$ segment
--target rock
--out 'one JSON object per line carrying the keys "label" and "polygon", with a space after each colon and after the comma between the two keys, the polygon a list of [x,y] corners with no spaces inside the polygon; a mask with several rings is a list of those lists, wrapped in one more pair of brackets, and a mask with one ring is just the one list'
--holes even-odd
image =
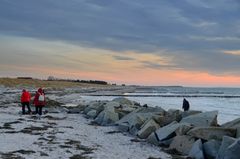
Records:
{"label": "rock", "polygon": [[97,115],[97,110],[90,110],[87,114],[87,116],[94,119]]}
{"label": "rock", "polygon": [[185,155],[186,155],[190,152],[189,151],[192,147],[195,141],[195,139],[193,137],[185,135],[181,136],[178,136],[174,137],[172,143],[170,145],[170,149],[175,149],[179,152],[180,152]]}
{"label": "rock", "polygon": [[118,124],[118,129],[123,132],[125,132],[129,131],[130,127],[129,129],[129,123],[120,123],[122,124]]}
{"label": "rock", "polygon": [[108,102],[106,101],[92,101],[92,103],[91,101],[85,109],[84,109],[83,113],[86,114],[90,111],[94,109],[95,110],[97,110],[97,114],[101,113],[100,112],[104,110],[104,105]]}
{"label": "rock", "polygon": [[215,159],[217,156],[221,143],[222,142],[213,139],[211,140],[210,140],[204,143],[203,146],[204,153],[207,159]]}
{"label": "rock", "polygon": [[111,101],[118,102],[120,105],[125,106],[133,106],[135,102],[132,101],[128,99],[123,97],[118,97],[120,98],[116,98]]}
{"label": "rock", "polygon": [[162,126],[166,126],[162,124],[164,120],[164,115],[154,115],[153,114],[152,119],[162,127]]}
{"label": "rock", "polygon": [[180,128],[175,129],[177,130],[175,131],[176,135],[180,136],[184,135],[188,134],[186,133],[194,127],[190,125],[192,124],[186,123],[181,123],[179,127]]}
{"label": "rock", "polygon": [[160,107],[143,107],[139,108],[135,111],[138,113],[150,113],[160,115],[165,115],[166,113],[166,111]]}
{"label": "rock", "polygon": [[146,141],[157,146],[160,145],[159,140],[158,140],[156,132],[152,132],[154,133],[151,133],[148,137]]}
{"label": "rock", "polygon": [[119,116],[118,113],[115,112],[115,107],[118,107],[120,105],[119,103],[110,101],[111,102],[105,101],[95,101],[90,103],[88,107],[84,110],[84,113],[93,118],[95,118],[96,116],[95,122],[99,124],[100,125],[106,126],[107,125],[112,125],[117,121],[119,120]]}
{"label": "rock", "polygon": [[130,119],[128,123],[129,126],[130,134],[135,135],[137,135],[138,131],[142,128],[141,127],[144,123],[144,122],[148,120],[149,119],[147,119],[143,116],[142,116],[139,114],[137,114],[134,119],[133,117],[131,121]]}
{"label": "rock", "polygon": [[46,109],[48,113],[67,113],[69,110],[67,108],[55,106],[51,106],[53,107],[48,107],[44,108]]}
{"label": "rock", "polygon": [[161,126],[159,127],[163,127],[173,122],[174,121],[180,121],[181,118],[179,114],[180,114],[180,111],[178,110],[173,109],[169,109],[168,112],[167,112],[162,109],[163,108],[157,107],[161,109],[157,110],[156,111],[160,112],[155,114],[154,114],[152,118]]}
{"label": "rock", "polygon": [[236,128],[240,127],[240,118],[238,118],[236,119],[221,125],[221,127],[230,128]]}
{"label": "rock", "polygon": [[137,109],[133,107],[125,107],[123,108],[116,108],[116,112],[119,113],[120,117],[121,118],[130,113],[134,111],[135,110]]}
{"label": "rock", "polygon": [[202,113],[202,111],[192,110],[188,110],[190,111],[185,111],[181,113],[181,118],[184,118],[189,116],[198,114]]}
{"label": "rock", "polygon": [[226,136],[235,137],[236,133],[236,129],[230,128],[213,127],[197,127],[192,129],[187,133],[187,134],[194,137],[206,140],[214,139],[218,140],[222,140],[223,136]]}
{"label": "rock", "polygon": [[46,106],[47,108],[54,107],[61,107],[62,103],[51,99],[50,98],[46,98]]}
{"label": "rock", "polygon": [[137,136],[142,139],[146,139],[149,135],[157,129],[159,128],[159,126],[154,120],[150,119],[151,120],[146,121],[141,128],[139,132],[138,130]]}
{"label": "rock", "polygon": [[224,159],[239,159],[240,157],[240,139],[237,140],[232,144],[228,147],[224,155]]}
{"label": "rock", "polygon": [[158,141],[161,141],[169,139],[175,136],[175,132],[178,127],[179,127],[179,123],[178,123],[175,121],[170,124],[161,128],[160,128],[154,132],[156,135],[156,139],[157,137]]}
{"label": "rock", "polygon": [[114,101],[110,101],[109,103],[108,101],[104,107],[105,107],[106,110],[106,108],[109,109],[114,109],[120,107],[120,104],[119,103]]}
{"label": "rock", "polygon": [[224,159],[225,153],[227,151],[228,147],[236,141],[236,139],[231,137],[225,136],[224,136],[220,147],[218,153],[218,154],[216,158],[217,159]]}
{"label": "rock", "polygon": [[136,102],[130,100],[126,98],[120,97],[118,98],[116,98],[111,101],[116,102],[120,104],[119,107],[114,107],[116,108],[116,112],[119,113],[120,120],[123,116],[124,116],[135,110],[141,106],[136,106]]}
{"label": "rock", "polygon": [[134,126],[132,126],[131,128],[130,126],[129,133],[131,134],[135,136],[136,136],[139,130],[140,129]]}
{"label": "rock", "polygon": [[99,113],[97,117],[96,117],[94,121],[98,124],[101,125],[103,121],[104,115],[105,115],[104,111],[103,111]]}
{"label": "rock", "polygon": [[217,126],[217,119],[218,111],[209,111],[211,112],[206,112],[202,113],[189,116],[182,119],[180,123],[189,123],[193,125],[193,126],[200,127]]}
{"label": "rock", "polygon": [[165,140],[159,141],[159,146],[165,147],[169,147],[173,140],[173,138],[169,138],[171,139],[167,139]]}
{"label": "rock", "polygon": [[103,112],[104,114],[103,119],[101,125],[105,125],[104,126],[108,125],[112,125],[119,120],[119,116],[118,113],[115,112],[115,108],[114,107],[116,106],[115,103],[108,103],[108,105],[107,103]]}
{"label": "rock", "polygon": [[172,119],[172,121],[176,121],[179,122],[182,118],[181,113],[182,115],[182,111],[181,111],[177,109],[170,109],[167,111],[168,117],[169,115]]}
{"label": "rock", "polygon": [[193,145],[190,151],[188,156],[193,158],[196,159],[204,159],[203,148],[202,142],[201,139],[198,139]]}
{"label": "rock", "polygon": [[240,127],[236,128],[237,132],[236,133],[236,138],[240,138]]}
{"label": "rock", "polygon": [[[141,127],[144,123],[146,121],[150,119],[156,114],[159,112],[151,112],[155,109],[140,108],[128,114],[122,118],[118,121],[115,123],[119,126],[120,130],[123,128],[122,130],[131,130],[131,134],[137,134],[137,133],[141,128]],[[126,127],[128,124],[128,129]]]}
{"label": "rock", "polygon": [[76,107],[70,107],[69,106],[68,111],[67,113],[72,114],[78,114],[82,112],[83,111],[82,108]]}

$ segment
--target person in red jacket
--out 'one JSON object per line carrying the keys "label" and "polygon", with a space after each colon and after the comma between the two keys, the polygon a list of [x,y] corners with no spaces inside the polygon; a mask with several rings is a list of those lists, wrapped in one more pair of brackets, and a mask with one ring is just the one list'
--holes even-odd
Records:
{"label": "person in red jacket", "polygon": [[33,100],[36,110],[36,114],[42,115],[42,109],[45,105],[46,103],[45,96],[44,92],[42,88],[39,88],[35,95],[34,100],[34,102]]}
{"label": "person in red jacket", "polygon": [[22,114],[25,114],[25,106],[27,106],[28,110],[29,115],[31,112],[30,104],[31,96],[29,92],[24,89],[23,88],[21,98],[22,110]]}

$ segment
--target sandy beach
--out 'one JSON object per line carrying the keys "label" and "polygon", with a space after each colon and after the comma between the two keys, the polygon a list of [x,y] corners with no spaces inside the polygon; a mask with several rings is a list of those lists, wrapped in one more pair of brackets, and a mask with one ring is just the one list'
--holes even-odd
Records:
{"label": "sandy beach", "polygon": [[[92,119],[86,119],[83,114],[67,114],[64,109],[57,113],[48,113],[44,115],[39,119],[34,115],[21,115],[21,108],[19,104],[20,89],[1,87],[0,114],[0,155],[2,159],[12,158],[16,158],[20,159],[24,158],[29,159],[35,158],[52,159],[62,158],[63,159],[68,158],[72,159],[83,158],[110,158],[108,159],[117,158],[136,158],[140,159],[155,158],[171,158],[171,156],[161,151],[159,147],[150,144],[139,140],[135,140],[135,137],[127,133],[122,133],[114,126],[99,126],[91,124]],[[49,98],[55,99],[59,98],[59,100],[63,105],[69,103],[76,105],[82,102],[81,98],[77,98],[77,94],[60,95],[58,91],[49,92]]]}

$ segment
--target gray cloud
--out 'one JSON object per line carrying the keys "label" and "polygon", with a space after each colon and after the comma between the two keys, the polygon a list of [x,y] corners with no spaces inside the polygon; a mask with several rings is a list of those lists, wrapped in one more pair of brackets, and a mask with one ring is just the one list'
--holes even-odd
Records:
{"label": "gray cloud", "polygon": [[180,70],[181,68],[175,65],[171,65],[167,64],[168,65],[160,64],[155,62],[147,61],[141,61],[142,66],[140,67],[145,68],[160,69],[167,69],[176,70]]}
{"label": "gray cloud", "polygon": [[[143,52],[155,52],[156,54],[174,57],[172,61],[172,66],[177,66],[180,68],[207,71],[211,73],[229,73],[240,74],[239,67],[239,57],[222,54],[221,50],[239,50],[240,25],[240,2],[237,0],[212,0],[211,2],[207,0],[170,0],[153,0],[149,1],[143,0],[114,0],[110,1],[106,0],[40,0],[10,0],[0,0],[0,34],[17,36],[30,37],[46,40],[55,40],[62,41],[82,46],[114,50],[118,52],[130,51]],[[153,64],[145,61],[144,66],[158,69],[164,67],[157,64]],[[133,60],[120,55],[113,57],[118,60]],[[162,49],[167,50],[166,53],[157,53]]]}
{"label": "gray cloud", "polygon": [[136,59],[130,57],[122,56],[115,55],[115,56],[112,57],[116,60],[125,61],[131,61]]}

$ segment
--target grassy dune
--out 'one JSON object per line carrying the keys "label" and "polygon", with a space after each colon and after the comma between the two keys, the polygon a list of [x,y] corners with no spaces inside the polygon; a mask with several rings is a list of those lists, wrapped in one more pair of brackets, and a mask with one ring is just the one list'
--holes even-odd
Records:
{"label": "grassy dune", "polygon": [[36,79],[26,79],[8,78],[0,78],[0,85],[3,85],[7,87],[38,87],[49,88],[53,88],[60,89],[58,88],[76,87],[87,87],[85,88],[92,87],[96,87],[103,88],[113,86],[109,85],[92,84],[76,82],[64,81],[48,81]]}

